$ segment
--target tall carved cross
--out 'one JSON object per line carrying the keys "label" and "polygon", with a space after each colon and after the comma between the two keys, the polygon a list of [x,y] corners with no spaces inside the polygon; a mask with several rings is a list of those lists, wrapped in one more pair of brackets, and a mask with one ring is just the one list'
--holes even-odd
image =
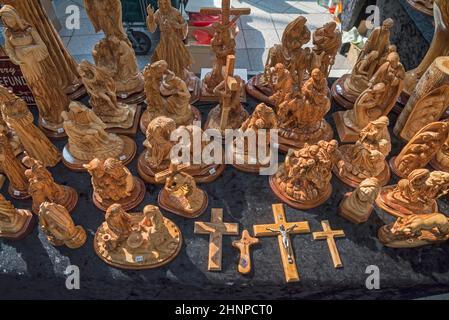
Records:
{"label": "tall carved cross", "polygon": [[254,225],[253,227],[255,236],[258,237],[277,236],[286,282],[296,282],[300,279],[290,238],[290,235],[295,234],[302,234],[310,232],[309,222],[287,222],[283,206],[283,204],[273,204],[272,207],[275,223],[274,224]]}
{"label": "tall carved cross", "polygon": [[222,267],[222,245],[223,235],[239,235],[239,225],[236,223],[223,223],[223,209],[213,208],[211,215],[211,222],[195,222],[194,231],[195,234],[209,234],[209,250],[208,271],[221,271]]}
{"label": "tall carved cross", "polygon": [[234,93],[238,91],[239,82],[234,78],[235,61],[235,57],[236,56],[232,55],[227,56],[227,61],[225,71],[225,86],[221,104],[221,110],[222,112],[220,122],[220,129],[223,133],[227,128],[228,120],[232,102],[232,97]]}
{"label": "tall carved cross", "polygon": [[313,240],[326,240],[330,251],[334,266],[334,268],[340,268],[343,266],[341,260],[335,240],[337,238],[345,237],[345,234],[343,230],[332,230],[330,226],[329,221],[326,220],[321,222],[323,228],[323,232],[313,232]]}
{"label": "tall carved cross", "polygon": [[[204,15],[222,15],[222,22],[221,22],[223,26],[227,26],[234,23],[243,15],[248,15],[252,12],[250,8],[231,8],[231,0],[222,0],[222,8],[201,8],[200,13]],[[235,16],[232,18],[231,20],[231,16]]]}

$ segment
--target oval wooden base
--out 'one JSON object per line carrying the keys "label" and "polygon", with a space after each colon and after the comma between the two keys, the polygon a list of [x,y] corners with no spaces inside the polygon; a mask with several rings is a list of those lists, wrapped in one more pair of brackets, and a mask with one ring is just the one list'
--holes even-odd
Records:
{"label": "oval wooden base", "polygon": [[135,104],[140,104],[144,102],[146,98],[145,92],[143,90],[141,91],[129,94],[125,93],[121,93],[117,92],[117,102],[130,105]]}
{"label": "oval wooden base", "polygon": [[[334,165],[332,169],[333,172],[336,177],[345,184],[351,187],[356,188],[358,187],[361,182],[366,179],[364,179],[358,178],[354,176],[344,176],[340,175],[338,168]],[[386,160],[385,162],[385,167],[382,173],[380,174],[376,177],[374,178],[377,178],[381,187],[387,185],[389,182],[391,178],[391,172],[388,164]]]}
{"label": "oval wooden base", "polygon": [[175,259],[178,255],[182,247],[183,242],[182,237],[181,231],[178,226],[168,219],[164,217],[164,222],[168,229],[171,235],[175,234],[179,235],[179,240],[177,246],[169,256],[163,260],[163,261],[151,264],[141,264],[137,262],[133,264],[126,261],[114,261],[100,254],[100,249],[98,246],[99,240],[97,239],[99,231],[97,230],[93,244],[95,252],[99,258],[107,264],[117,268],[128,270],[137,270],[152,269],[161,267],[169,263]]}
{"label": "oval wooden base", "polygon": [[[391,203],[387,200],[388,193],[392,191],[397,185],[392,186],[387,186],[382,188],[380,193],[375,202],[378,207],[385,211],[389,214],[395,217],[405,217],[414,214],[423,214],[423,212],[413,212],[399,204]],[[424,213],[429,213],[438,212],[438,204],[434,199],[429,211]]]}
{"label": "oval wooden base", "polygon": [[371,209],[368,213],[362,216],[358,215],[344,209],[343,204],[344,200],[352,194],[352,192],[346,194],[344,198],[341,202],[338,209],[338,212],[340,216],[349,221],[356,224],[360,224],[365,222],[368,221],[368,220],[372,213],[373,209],[373,206]]}
{"label": "oval wooden base", "polygon": [[0,234],[0,238],[11,240],[22,240],[32,232],[36,224],[36,220],[32,213],[28,210],[18,209],[20,211],[26,214],[27,218],[27,219],[22,228],[18,232],[14,233],[4,233]]}
{"label": "oval wooden base", "polygon": [[38,122],[38,126],[45,135],[46,136],[51,139],[59,140],[66,139],[67,137],[67,135],[62,125],[62,124],[58,131],[58,132],[50,130],[43,126],[43,119],[40,117],[39,116]]}
{"label": "oval wooden base", "polygon": [[[88,171],[82,165],[89,164],[90,160],[86,161],[77,159],[71,154],[68,148],[68,143],[64,148],[62,154],[62,160],[64,165],[72,171],[83,172]],[[136,154],[137,150],[137,146],[135,141],[130,138],[126,136],[119,136],[124,142],[124,148],[118,158],[125,166],[131,162],[134,158]]]}
{"label": "oval wooden base", "polygon": [[322,140],[327,141],[332,140],[334,136],[334,132],[332,128],[327,121],[323,119],[321,129],[321,133],[318,137],[310,138],[310,134],[303,134],[300,139],[288,139],[281,136],[278,137],[278,142],[279,146],[278,150],[283,153],[288,153],[289,149],[300,149],[307,143],[312,145],[317,143]]}
{"label": "oval wooden base", "polygon": [[[139,124],[141,132],[145,135],[149,124],[154,118],[151,118],[151,116],[147,108],[142,114],[140,121],[140,124]],[[196,121],[197,122],[201,122],[201,114],[199,110],[194,106],[191,106],[193,115],[193,119],[192,123],[186,124],[184,125],[189,125]]]}
{"label": "oval wooden base", "polygon": [[346,109],[352,109],[354,105],[354,102],[345,97],[344,83],[346,80],[350,75],[351,74],[346,74],[341,77],[334,82],[331,88],[331,93],[333,100],[342,107]]}
{"label": "oval wooden base", "polygon": [[8,192],[11,197],[18,200],[23,200],[28,199],[31,197],[28,191],[22,191],[15,189],[9,182]]}
{"label": "oval wooden base", "polygon": [[273,103],[269,100],[269,96],[264,92],[260,90],[259,89],[256,85],[258,78],[260,75],[253,77],[249,80],[245,86],[245,87],[247,94],[260,101],[268,105],[269,106],[274,107]]}
{"label": "oval wooden base", "polygon": [[159,207],[169,212],[183,217],[186,218],[192,219],[197,218],[203,214],[206,210],[208,206],[208,196],[206,192],[202,190],[201,190],[205,196],[205,200],[201,208],[195,212],[191,213],[187,213],[171,206],[170,202],[163,200],[169,196],[167,194],[166,196],[166,192],[165,188],[161,188],[163,189],[159,192],[158,199],[158,203]]}
{"label": "oval wooden base", "polygon": [[94,190],[93,194],[92,199],[96,207],[105,212],[106,212],[109,207],[113,204],[119,204],[122,206],[123,210],[127,211],[131,210],[139,205],[144,199],[146,191],[145,184],[140,178],[134,177],[135,185],[134,189],[131,194],[131,195],[123,199],[116,201],[109,199],[101,201],[97,197]]}
{"label": "oval wooden base", "polygon": [[284,194],[278,187],[275,181],[275,176],[270,176],[269,181],[270,186],[275,195],[282,201],[287,204],[291,207],[296,209],[305,210],[315,208],[325,203],[330,197],[332,193],[332,186],[330,185],[326,192],[318,198],[311,202],[299,202]]}
{"label": "oval wooden base", "polygon": [[[67,186],[62,186],[65,190],[65,198],[60,201],[56,203],[66,208],[69,213],[74,210],[77,204],[78,200],[78,194],[76,190],[71,187]],[[38,215],[39,213],[39,207],[37,207],[37,208],[33,206],[32,211],[34,214]]]}
{"label": "oval wooden base", "polygon": [[406,177],[407,179],[407,175],[403,175],[400,171],[399,172],[395,164],[396,155],[389,160],[389,166],[391,169],[391,170],[397,177],[405,179]]}

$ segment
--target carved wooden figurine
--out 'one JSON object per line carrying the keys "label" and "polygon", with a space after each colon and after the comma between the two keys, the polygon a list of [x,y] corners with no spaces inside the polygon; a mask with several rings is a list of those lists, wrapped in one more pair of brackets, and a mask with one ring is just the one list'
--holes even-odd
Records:
{"label": "carved wooden figurine", "polygon": [[408,3],[416,9],[428,15],[433,16],[434,8],[434,0],[407,0]]}
{"label": "carved wooden figurine", "polygon": [[248,230],[243,230],[241,239],[237,241],[233,241],[232,244],[233,247],[239,250],[240,254],[239,258],[238,269],[239,273],[244,274],[250,274],[252,266],[251,263],[251,256],[250,252],[251,246],[255,245],[260,243],[259,239],[251,237]]}
{"label": "carved wooden figurine", "polygon": [[29,183],[25,173],[26,168],[22,164],[16,157],[10,144],[7,137],[0,133],[0,168],[7,177],[9,181],[8,193],[15,199],[26,199],[30,197],[30,195],[28,192],[29,187]]}
{"label": "carved wooden figurine", "polygon": [[4,119],[17,135],[27,154],[43,163],[44,166],[49,167],[56,166],[60,159],[60,155],[59,151],[49,140],[43,133],[42,131],[35,126],[33,116],[29,110],[26,102],[14,94],[4,87],[0,85],[0,110]]}
{"label": "carved wooden figurine", "polygon": [[413,170],[418,169],[425,168],[443,146],[449,136],[449,122],[435,122],[425,126],[419,131],[402,150],[400,154],[390,160],[390,164],[393,171],[396,175],[402,178],[406,178]]}
{"label": "carved wooden figurine", "polygon": [[62,121],[61,112],[67,110],[70,102],[68,98],[61,87],[57,77],[51,76],[59,73],[57,68],[53,63],[49,51],[36,29],[20,17],[17,11],[13,7],[6,5],[1,8],[0,15],[4,25],[5,49],[12,62],[19,65],[30,89],[32,92],[39,110],[40,124],[46,135],[52,137],[61,137],[65,136],[62,126]]}
{"label": "carved wooden figurine", "polygon": [[331,183],[332,175],[332,168],[337,159],[338,147],[338,143],[335,139],[329,142],[321,141],[316,145],[310,145],[306,144],[302,149],[296,150],[291,149],[286,158],[284,164],[280,165],[276,174],[270,177],[270,186],[278,198],[292,207],[300,209],[308,209],[317,207],[325,202],[330,196],[332,192],[332,187]]}
{"label": "carved wooden figurine", "polygon": [[39,224],[47,239],[53,246],[60,246],[64,245],[72,249],[80,248],[86,242],[87,236],[83,227],[75,225],[69,213],[66,208],[55,203],[45,202],[40,205],[39,216]]}
{"label": "carved wooden figurine", "polygon": [[47,48],[51,61],[58,71],[51,74],[51,76],[72,99],[77,99],[84,95],[85,91],[77,71],[77,64],[75,60],[71,55],[65,46],[60,36],[50,20],[42,5],[41,1],[27,0],[1,0],[0,3],[12,5],[23,19],[32,25],[37,32]]}
{"label": "carved wooden figurine", "polygon": [[147,108],[143,114],[140,123],[140,130],[145,133],[151,121],[160,116],[165,116],[174,120],[177,126],[184,125],[189,125],[196,121],[201,121],[200,114],[197,108],[190,105],[190,94],[185,82],[168,69],[168,63],[162,60],[153,63],[145,67],[144,71],[145,83],[145,91],[147,98]]}
{"label": "carved wooden figurine", "polygon": [[277,114],[279,121],[279,149],[283,152],[287,152],[291,148],[302,148],[306,143],[310,144],[314,144],[321,140],[330,141],[333,137],[333,130],[324,118],[324,117],[330,109],[331,103],[328,97],[329,91],[327,84],[327,80],[319,69],[314,69],[310,79],[306,81],[300,93],[295,94],[292,99],[284,101],[277,110]]}
{"label": "carved wooden figurine", "polygon": [[435,170],[449,172],[449,135],[448,138],[441,147],[437,153],[434,158],[430,163],[430,164]]}
{"label": "carved wooden figurine", "polygon": [[130,105],[117,102],[116,87],[114,80],[107,70],[95,66],[86,60],[83,60],[78,67],[80,75],[90,97],[90,104],[95,113],[106,125],[108,129],[114,129],[110,132],[123,133],[135,134],[137,129],[136,126],[139,116],[139,108],[135,105]]}
{"label": "carved wooden figurine", "polygon": [[221,103],[210,111],[205,126],[206,129],[215,129],[219,130],[224,134],[225,129],[238,129],[249,116],[248,112],[244,108],[241,102],[240,96],[243,89],[243,80],[238,76],[234,76],[235,56],[229,55],[227,58],[225,73],[225,79],[215,87],[214,92],[220,99]]}
{"label": "carved wooden figurine", "polygon": [[208,197],[206,192],[198,188],[194,178],[190,175],[183,171],[186,165],[179,165],[171,163],[169,168],[167,170],[157,173],[154,179],[158,182],[165,182],[164,188],[160,191],[158,199],[159,206],[168,211],[182,216],[188,218],[195,218],[203,214],[207,207],[208,203]]}
{"label": "carved wooden figurine", "polygon": [[239,224],[235,223],[223,223],[223,209],[212,208],[211,217],[211,222],[195,222],[194,229],[195,234],[209,235],[209,245],[208,268],[209,271],[222,271],[222,243],[224,235],[239,235]]}
{"label": "carved wooden figurine", "polygon": [[[271,162],[269,161],[273,155],[271,154],[270,143],[270,129],[277,129],[278,122],[277,117],[273,109],[262,103],[257,105],[253,113],[242,125],[240,130],[243,135],[241,142],[238,138],[234,141],[234,159],[233,166],[242,171],[253,173],[259,173],[261,169],[268,168]],[[254,136],[254,141],[257,141],[257,150],[250,149],[249,144],[249,139]],[[265,159],[261,163],[260,159]]]}
{"label": "carved wooden figurine", "polygon": [[[236,54],[236,43],[235,39],[236,33],[236,27],[238,19],[243,15],[248,15],[252,12],[250,8],[231,8],[231,0],[222,0],[222,8],[202,8],[200,12],[201,14],[210,15],[221,15],[222,18],[220,22],[212,25],[215,32],[211,44],[211,48],[215,55],[215,60],[213,64],[212,71],[206,75],[202,83],[201,100],[218,101],[220,100],[215,88],[226,79],[228,73],[223,74],[223,70],[226,66],[227,62],[227,56]],[[241,90],[240,94],[244,92]]]}
{"label": "carved wooden figurine", "polygon": [[446,215],[437,212],[437,213],[424,214],[420,215],[412,215],[405,217],[399,217],[396,222],[389,225],[386,225],[379,229],[378,237],[382,244],[388,247],[397,248],[413,248],[445,242],[449,239],[449,219]]}
{"label": "carved wooden figurine", "polygon": [[404,93],[409,96],[412,94],[417,84],[423,75],[435,60],[436,58],[449,55],[449,3],[444,0],[434,0],[435,33],[429,49],[426,55],[423,59],[420,65],[416,68],[407,72],[405,80],[405,84]]}
{"label": "carved wooden figurine", "polygon": [[449,173],[440,171],[435,171],[431,172],[426,169],[418,169],[411,172],[406,179],[400,180],[397,185],[383,187],[379,196],[376,200],[377,206],[394,216],[401,217],[413,215],[420,215],[438,212],[438,207],[436,199],[449,193]]}
{"label": "carved wooden figurine", "polygon": [[273,94],[265,99],[261,99],[262,101],[266,101],[269,105],[274,107],[277,109],[279,108],[280,104],[292,98],[294,90],[294,80],[290,72],[282,63],[278,63],[270,72],[271,80],[273,82],[272,86],[273,90]]}
{"label": "carved wooden figurine", "polygon": [[385,61],[388,54],[396,51],[396,47],[390,44],[390,31],[394,24],[393,20],[388,18],[378,27],[374,29],[361,52],[355,65],[352,70],[351,74],[347,74],[338,79],[332,86],[332,96],[340,105],[348,109],[352,108],[356,101],[363,92],[368,89],[370,81],[378,69]]}
{"label": "carved wooden figurine", "polygon": [[130,210],[136,207],[143,201],[145,194],[145,186],[142,180],[132,175],[128,168],[125,167],[121,161],[113,158],[101,159],[96,158],[84,166],[92,177],[93,193],[93,202],[101,211],[106,211],[108,207],[115,203],[121,204],[124,210]]}
{"label": "carved wooden figurine", "polygon": [[93,1],[87,0],[83,0],[83,4],[87,14],[94,27],[96,33],[103,31],[106,37],[116,37],[121,40],[129,41],[125,30],[123,26],[122,17],[122,6],[120,0],[99,0]]}
{"label": "carved wooden figurine", "polygon": [[3,115],[1,109],[5,109],[2,107],[6,105],[7,101],[2,95],[2,91],[3,89],[7,90],[4,87],[0,86],[0,134],[2,134],[6,136],[13,150],[14,155],[18,156],[19,155],[24,151],[23,146],[18,136],[11,126],[6,123],[4,117],[5,119],[5,115]]}
{"label": "carved wooden figurine", "polygon": [[85,171],[83,165],[88,163],[95,158],[103,159],[112,158],[116,158],[122,161],[124,165],[132,161],[137,149],[135,142],[131,139],[125,136],[119,136],[115,134],[105,132],[106,126],[94,112],[90,109],[78,102],[72,102],[70,108],[70,112],[63,112],[64,124],[64,128],[69,138],[63,152],[63,162],[69,168],[76,171]]}
{"label": "carved wooden figurine", "polygon": [[38,214],[40,205],[45,202],[52,202],[64,206],[70,213],[75,207],[78,200],[78,194],[75,189],[67,186],[60,185],[55,182],[51,174],[40,161],[38,161],[27,155],[22,159],[22,163],[28,168],[25,173],[29,181],[29,193],[32,198],[32,209],[33,213]]}
{"label": "carved wooden figurine", "polygon": [[330,224],[328,220],[324,220],[326,221],[321,221],[321,223],[323,230],[322,232],[313,232],[313,240],[326,240],[328,245],[331,256],[333,262],[334,268],[339,268],[343,267],[343,266],[335,240],[337,238],[345,237],[345,234],[343,230],[331,230]]}
{"label": "carved wooden figurine", "polygon": [[13,240],[20,240],[27,236],[32,230],[34,226],[34,222],[32,213],[30,211],[22,209],[16,209],[11,202],[6,200],[3,195],[0,194],[0,238],[3,238]]}
{"label": "carved wooden figurine", "polygon": [[149,31],[154,33],[158,25],[161,33],[160,40],[152,58],[152,62],[156,62],[160,60],[165,60],[168,65],[168,69],[172,70],[176,76],[183,80],[186,84],[188,89],[192,94],[190,102],[193,103],[199,99],[201,84],[199,78],[193,73],[188,70],[193,63],[193,59],[184,42],[188,35],[188,24],[185,20],[180,12],[176,8],[172,7],[170,0],[158,0],[159,9],[155,12],[151,4],[147,8],[147,16],[146,21]]}
{"label": "carved wooden figurine", "polygon": [[428,124],[440,120],[444,114],[449,105],[449,57],[438,57],[433,62],[421,78],[413,91],[411,96],[399,117],[394,128],[394,133],[402,139],[408,141],[422,128]]}
{"label": "carved wooden figurine", "polygon": [[95,235],[94,244],[94,249],[96,253],[104,262],[118,268],[127,269],[148,269],[160,267],[172,261],[179,254],[182,244],[182,237],[180,229],[170,220],[163,216],[158,207],[151,205],[146,206],[142,212],[134,213],[127,213],[121,205],[117,204],[113,204],[106,210],[105,221],[98,229]]}
{"label": "carved wooden figurine", "polygon": [[333,65],[335,64],[335,59],[338,52],[342,44],[342,33],[338,30],[336,22],[332,21],[327,23],[322,27],[317,29],[313,35],[313,42],[314,46],[313,50],[316,55],[321,57],[321,62],[320,71],[324,74],[326,78],[328,77]]}
{"label": "carved wooden figurine", "polygon": [[301,222],[287,222],[283,206],[282,204],[273,204],[272,207],[275,224],[254,225],[253,228],[255,237],[271,237],[276,236],[277,238],[286,282],[296,282],[300,280],[300,277],[297,269],[295,255],[290,237],[290,235],[299,234],[310,233],[309,223],[307,221]]}
{"label": "carved wooden figurine", "polygon": [[358,224],[366,222],[369,218],[373,210],[374,203],[380,192],[381,187],[378,180],[375,178],[369,178],[362,181],[353,192],[347,193],[341,203],[339,207],[339,215],[348,220],[354,223]]}
{"label": "carved wooden figurine", "polygon": [[339,159],[337,163],[334,167],[334,172],[338,178],[351,187],[357,187],[362,180],[373,177],[377,178],[381,186],[385,185],[389,182],[391,175],[390,169],[386,160],[391,150],[391,142],[388,127],[389,121],[387,117],[383,116],[377,120],[371,122],[360,132],[359,139],[355,144],[351,145],[346,144],[339,147]]}

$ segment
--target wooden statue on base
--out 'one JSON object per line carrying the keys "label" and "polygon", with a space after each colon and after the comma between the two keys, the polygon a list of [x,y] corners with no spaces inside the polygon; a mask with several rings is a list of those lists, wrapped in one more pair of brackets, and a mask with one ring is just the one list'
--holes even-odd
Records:
{"label": "wooden statue on base", "polygon": [[378,179],[380,186],[384,186],[389,182],[391,175],[390,169],[386,160],[391,150],[391,142],[388,127],[389,121],[387,117],[383,116],[377,120],[371,122],[360,132],[359,139],[355,144],[351,145],[346,144],[339,147],[339,159],[337,163],[334,167],[334,172],[338,178],[348,185],[355,188],[365,179],[373,177]]}
{"label": "wooden statue on base", "polygon": [[34,222],[32,213],[30,211],[22,209],[17,209],[13,206],[11,202],[6,200],[3,195],[0,194],[0,238],[8,239],[13,240],[20,240],[26,237],[32,230],[34,226]]}
{"label": "wooden statue on base", "polygon": [[[271,158],[272,156],[270,146],[270,129],[277,129],[278,121],[274,110],[263,103],[257,105],[252,115],[244,122],[239,130],[241,131],[243,140],[241,143],[238,137],[234,142],[234,157],[233,166],[239,170],[252,173],[259,173],[261,169],[269,167]],[[248,138],[254,137],[254,141],[257,141],[257,150],[249,150]],[[260,150],[264,150],[264,154],[258,154]],[[266,160],[261,164],[260,159]],[[260,147],[265,144],[264,148]]]}
{"label": "wooden statue on base", "polygon": [[159,206],[168,211],[187,218],[195,218],[203,214],[207,207],[208,203],[208,197],[206,192],[198,188],[194,178],[185,172],[182,171],[189,165],[179,165],[172,163],[168,169],[157,174],[156,173],[155,180],[160,183],[164,182],[165,184],[158,197]]}
{"label": "wooden statue on base", "polygon": [[50,173],[41,162],[34,159],[27,155],[22,160],[22,162],[28,169],[24,172],[29,181],[29,191],[28,191],[32,198],[32,209],[33,213],[38,214],[40,205],[45,202],[52,202],[64,206],[70,213],[75,207],[78,200],[78,193],[72,187],[57,184]]}
{"label": "wooden statue on base", "polygon": [[306,81],[300,92],[297,93],[289,100],[284,101],[277,110],[277,114],[279,121],[279,149],[283,152],[287,152],[291,148],[302,148],[306,143],[310,144],[314,144],[321,140],[331,140],[333,137],[333,130],[324,118],[331,106],[327,81],[322,72],[318,69],[314,69],[309,80]]}
{"label": "wooden statue on base", "polygon": [[16,134],[28,155],[38,160],[46,167],[54,167],[60,160],[60,152],[49,140],[43,133],[42,131],[35,126],[33,116],[29,110],[26,102],[14,94],[4,87],[0,85],[0,111],[4,119]]}
{"label": "wooden statue on base", "polygon": [[299,209],[308,209],[317,207],[324,203],[331,196],[332,190],[331,180],[332,178],[332,167],[336,164],[338,149],[338,143],[335,139],[329,142],[321,141],[316,145],[310,145],[306,144],[303,148],[298,150],[290,149],[284,163],[278,168],[278,172],[274,175],[270,177],[270,186],[278,198],[292,207]]}
{"label": "wooden statue on base", "polygon": [[13,150],[6,136],[0,133],[0,168],[7,177],[9,181],[8,193],[15,199],[26,199],[30,197],[30,195],[28,192],[29,187],[29,183],[25,173],[26,168],[22,164],[16,157],[13,152]]}
{"label": "wooden statue on base", "polygon": [[447,195],[449,192],[449,173],[440,171],[435,171],[431,172],[426,169],[418,169],[411,172],[406,179],[401,179],[397,185],[383,187],[379,196],[376,200],[377,206],[394,216],[399,217],[403,217],[413,215],[420,215],[438,212],[438,206],[436,200],[440,197]]}
{"label": "wooden statue on base", "polygon": [[360,54],[351,74],[347,74],[335,81],[332,87],[332,95],[338,104],[348,109],[352,108],[356,101],[363,92],[368,89],[370,81],[378,69],[385,61],[389,54],[396,51],[396,47],[390,44],[390,32],[395,22],[390,18],[383,21],[382,25],[374,29]]}
{"label": "wooden statue on base", "polygon": [[121,204],[124,210],[130,210],[136,207],[143,201],[146,191],[144,182],[140,179],[132,175],[128,168],[125,167],[122,162],[114,158],[110,158],[103,160],[96,158],[84,166],[92,177],[93,193],[93,202],[101,211],[106,211],[108,207],[115,203]]}
{"label": "wooden statue on base", "polygon": [[158,207],[151,205],[146,206],[142,212],[134,213],[127,213],[120,204],[113,204],[106,210],[105,221],[98,229],[95,235],[94,244],[94,249],[96,253],[103,261],[112,266],[124,269],[148,269],[160,267],[167,264],[177,257],[182,245],[182,237],[180,229],[170,220],[163,216]]}
{"label": "wooden statue on base", "polygon": [[116,133],[127,133],[131,135],[135,135],[137,130],[137,125],[139,118],[140,108],[136,105],[130,105],[118,102],[116,94],[116,85],[114,80],[107,70],[95,66],[86,60],[83,60],[80,64],[78,69],[88,93],[90,97],[90,104],[95,113],[106,125],[109,131]]}
{"label": "wooden statue on base", "polygon": [[400,154],[390,160],[390,164],[393,171],[396,175],[402,178],[406,178],[413,170],[418,169],[425,168],[443,146],[449,136],[449,122],[435,122],[425,126],[419,131],[402,150]]}
{"label": "wooden statue on base", "polygon": [[226,129],[238,129],[249,116],[248,112],[246,111],[241,103],[240,97],[243,89],[243,80],[238,76],[234,76],[235,56],[231,55],[226,58],[227,60],[225,74],[225,78],[214,90],[215,95],[219,96],[221,101],[219,105],[212,109],[209,113],[207,121],[205,125],[205,129],[215,129],[220,130],[223,135]]}
{"label": "wooden statue on base", "polygon": [[75,225],[69,213],[65,207],[55,203],[45,202],[40,205],[39,216],[39,224],[47,239],[53,246],[60,246],[64,245],[72,249],[80,248],[86,242],[87,236],[83,227]]}
{"label": "wooden statue on base", "polygon": [[152,58],[152,62],[156,62],[164,59],[168,65],[168,69],[172,70],[177,77],[183,80],[186,84],[188,89],[192,94],[189,98],[191,103],[195,102],[199,99],[201,87],[200,79],[193,73],[188,70],[193,63],[193,59],[184,42],[188,36],[188,24],[185,20],[180,12],[172,6],[170,0],[158,0],[159,9],[155,12],[151,4],[147,8],[147,16],[146,21],[148,29],[151,33],[155,32],[158,25],[161,33],[160,40]]}
{"label": "wooden statue on base", "polygon": [[373,208],[374,203],[380,192],[381,187],[378,180],[375,178],[369,178],[362,181],[353,192],[347,193],[341,203],[339,207],[339,215],[348,220],[354,223],[358,224],[363,223],[367,221],[371,215]]}
{"label": "wooden statue on base", "polygon": [[405,217],[399,217],[396,222],[379,228],[378,237],[382,244],[388,247],[395,248],[413,248],[445,242],[449,239],[449,218],[445,215],[441,213],[429,213],[431,214],[413,215]]}
{"label": "wooden statue on base", "polygon": [[145,67],[144,71],[145,85],[145,91],[147,99],[147,108],[144,112],[140,121],[140,130],[145,133],[151,121],[156,118],[161,116],[165,116],[174,120],[177,126],[185,125],[189,125],[196,121],[201,121],[200,111],[190,104],[190,94],[185,82],[168,69],[168,63],[162,60],[153,63]]}
{"label": "wooden statue on base", "polygon": [[32,92],[39,110],[40,119],[40,125],[47,136],[56,138],[66,136],[62,127],[63,121],[61,115],[62,111],[67,111],[70,101],[61,87],[57,77],[51,76],[59,73],[57,68],[53,63],[49,51],[36,29],[20,17],[16,9],[8,5],[4,5],[0,11],[0,16],[5,27],[4,33],[5,37],[5,49],[12,62],[19,65],[30,89]]}
{"label": "wooden statue on base", "polygon": [[[206,15],[221,15],[221,22],[213,24],[213,28],[215,32],[211,42],[211,46],[212,50],[215,54],[215,60],[213,64],[212,71],[206,75],[202,82],[201,99],[209,101],[220,101],[220,98],[215,89],[221,83],[226,79],[229,73],[222,73],[227,64],[227,57],[231,55],[235,56],[236,52],[236,43],[235,39],[236,33],[236,27],[238,19],[243,15],[248,15],[252,12],[250,8],[231,8],[231,0],[222,0],[222,8],[202,8],[200,13]],[[244,91],[240,91],[239,99]]]}
{"label": "wooden statue on base", "polygon": [[77,171],[85,171],[83,165],[88,163],[95,158],[105,159],[110,158],[116,158],[122,161],[125,165],[132,161],[137,149],[135,142],[131,139],[125,136],[119,136],[115,134],[105,132],[106,126],[101,120],[92,110],[78,102],[72,102],[70,108],[70,112],[63,112],[64,124],[64,128],[68,136],[68,142],[63,151],[63,162],[69,169]]}
{"label": "wooden statue on base", "polygon": [[342,43],[342,33],[338,30],[336,22],[332,21],[327,23],[322,27],[316,30],[313,35],[313,45],[314,43],[313,51],[315,55],[321,57],[320,71],[325,75],[326,79],[329,75],[333,65],[335,64],[335,59],[339,50],[340,50]]}
{"label": "wooden statue on base", "polygon": [[262,101],[266,100],[268,105],[275,107],[275,110],[279,108],[280,104],[292,98],[294,90],[294,80],[290,72],[282,63],[278,63],[270,72],[271,81],[273,82],[272,87],[274,93],[266,99],[261,99]]}
{"label": "wooden statue on base", "polygon": [[421,78],[415,88],[403,111],[402,111],[394,128],[394,133],[402,139],[408,141],[421,129],[428,124],[440,120],[445,113],[449,105],[449,57],[438,57],[433,62]]}

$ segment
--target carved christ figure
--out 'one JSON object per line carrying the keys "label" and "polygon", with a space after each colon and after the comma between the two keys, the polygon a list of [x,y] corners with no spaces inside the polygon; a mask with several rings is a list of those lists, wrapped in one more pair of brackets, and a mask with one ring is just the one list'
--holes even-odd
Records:
{"label": "carved christ figure", "polygon": [[129,41],[126,33],[123,27],[122,18],[122,6],[120,0],[83,0],[83,3],[86,10],[87,14],[95,29],[96,33],[103,31],[107,37],[115,36],[121,40]]}

